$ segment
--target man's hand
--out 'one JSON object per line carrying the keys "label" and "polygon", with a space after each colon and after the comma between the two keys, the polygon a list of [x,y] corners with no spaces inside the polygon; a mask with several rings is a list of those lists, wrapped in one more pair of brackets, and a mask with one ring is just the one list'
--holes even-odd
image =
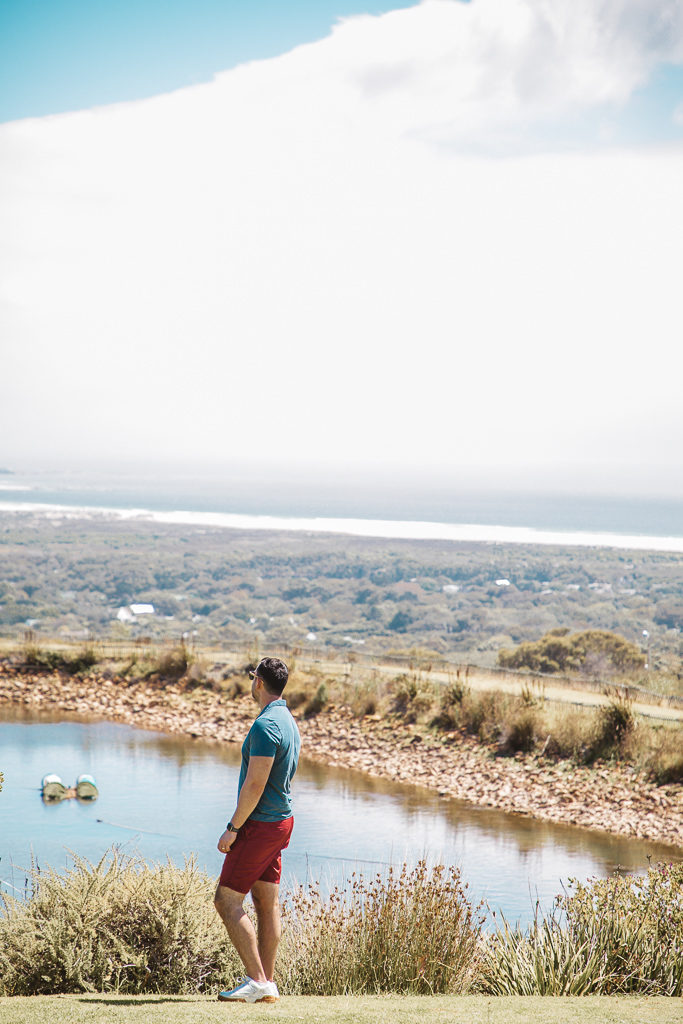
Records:
{"label": "man's hand", "polygon": [[227,854],[234,842],[237,836],[237,833],[226,829],[220,838],[217,845],[218,850],[223,854]]}

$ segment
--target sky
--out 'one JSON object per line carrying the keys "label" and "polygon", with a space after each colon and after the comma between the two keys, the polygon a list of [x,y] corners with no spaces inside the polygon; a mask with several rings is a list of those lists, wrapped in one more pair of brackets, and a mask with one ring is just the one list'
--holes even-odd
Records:
{"label": "sky", "polygon": [[312,2],[41,2],[0,5],[0,357],[0,466],[80,460],[324,467],[325,472],[420,467],[448,479],[609,492],[683,496],[680,384],[683,374],[680,304],[683,230],[683,0],[429,0],[413,5]]}

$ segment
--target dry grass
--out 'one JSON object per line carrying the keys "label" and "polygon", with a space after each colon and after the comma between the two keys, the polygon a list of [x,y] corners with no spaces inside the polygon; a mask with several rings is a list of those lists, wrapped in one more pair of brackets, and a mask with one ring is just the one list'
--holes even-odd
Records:
{"label": "dry grass", "polygon": [[391,870],[368,881],[361,875],[353,875],[346,889],[337,888],[325,899],[317,888],[297,889],[285,904],[281,980],[286,991],[296,994],[438,993],[466,991],[473,980],[478,961],[478,943],[482,922],[480,907],[472,910],[457,868],[429,867],[422,861],[413,869]]}

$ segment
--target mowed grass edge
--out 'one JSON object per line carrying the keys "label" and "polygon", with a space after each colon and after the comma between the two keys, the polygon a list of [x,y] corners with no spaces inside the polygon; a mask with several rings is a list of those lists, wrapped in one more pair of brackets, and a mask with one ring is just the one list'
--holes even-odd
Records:
{"label": "mowed grass edge", "polygon": [[276,1005],[223,1004],[208,996],[123,996],[96,994],[19,997],[0,997],[0,1024],[109,1024],[114,1021],[147,1024],[219,1024],[233,1020],[245,1024],[256,1022],[280,1024],[303,1020],[310,1024],[439,1024],[680,1024],[683,1019],[683,999],[667,997],[498,997],[476,996],[346,996],[326,997],[312,996],[284,997]]}

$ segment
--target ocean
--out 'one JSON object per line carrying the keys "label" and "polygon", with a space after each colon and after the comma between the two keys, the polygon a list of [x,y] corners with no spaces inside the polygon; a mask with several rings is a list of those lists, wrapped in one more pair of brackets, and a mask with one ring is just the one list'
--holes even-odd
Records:
{"label": "ocean", "polygon": [[31,511],[51,516],[101,516],[238,529],[300,530],[384,537],[597,546],[683,552],[683,499],[564,494],[469,488],[433,479],[383,479],[327,473],[289,475],[268,473],[267,479],[248,472],[232,469],[198,473],[164,471],[18,470],[0,475],[0,512]]}

